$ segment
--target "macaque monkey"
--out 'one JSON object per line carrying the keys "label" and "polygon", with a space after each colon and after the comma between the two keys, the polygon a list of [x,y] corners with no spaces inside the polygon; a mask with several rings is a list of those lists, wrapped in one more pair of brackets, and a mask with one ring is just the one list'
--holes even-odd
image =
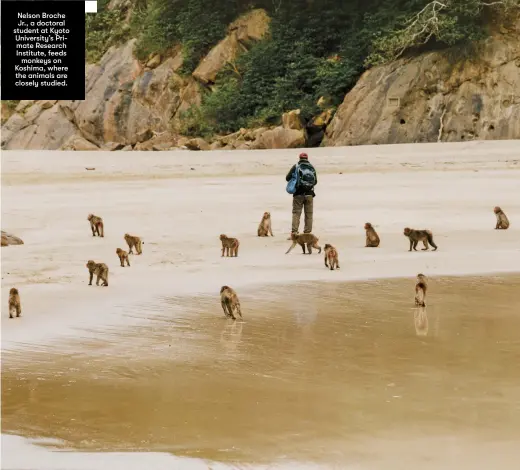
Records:
{"label": "macaque monkey", "polygon": [[233,312],[236,311],[242,319],[241,308],[240,303],[236,293],[231,287],[227,286],[222,286],[220,291],[221,303],[222,308],[226,317],[230,316],[233,320],[237,320]]}
{"label": "macaque monkey", "polygon": [[100,217],[96,216],[93,214],[89,214],[87,218],[89,220],[93,236],[96,236],[96,234],[101,237],[104,237],[104,228],[103,219]]}
{"label": "macaque monkey", "polygon": [[417,252],[416,247],[419,241],[422,241],[424,245],[423,251],[428,250],[429,248],[428,243],[434,247],[434,251],[436,251],[438,247],[433,240],[433,233],[429,230],[417,230],[406,227],[404,230],[404,235],[409,238],[410,243],[410,247],[409,251],[415,250]]}
{"label": "macaque monkey", "polygon": [[366,243],[365,247],[378,247],[380,243],[380,239],[377,233],[373,227],[372,224],[367,222],[366,224],[365,222],[364,228],[366,231]]}
{"label": "macaque monkey", "polygon": [[9,318],[13,318],[16,313],[16,317],[20,317],[22,313],[21,307],[21,303],[19,293],[17,288],[11,288],[9,294],[8,304]]}
{"label": "macaque monkey", "polygon": [[427,279],[425,275],[421,273],[417,275],[417,282],[415,288],[415,305],[417,306],[426,307],[425,300],[427,290]]}
{"label": "macaque monkey", "polygon": [[317,244],[319,239],[319,238],[314,235],[310,233],[306,233],[300,234],[296,233],[292,233],[291,236],[292,244],[285,254],[287,254],[298,244],[300,245],[303,251],[303,254],[305,254],[305,245],[307,248],[308,254],[312,254],[312,248],[315,248],[319,250],[318,253],[321,253],[321,247]]}
{"label": "macaque monkey", "polygon": [[338,253],[334,246],[325,243],[324,248],[325,257],[324,258],[326,268],[327,266],[328,268],[330,264],[330,270],[334,270],[335,268],[339,269],[341,267],[339,266]]}
{"label": "macaque monkey", "polygon": [[257,232],[259,237],[266,237],[270,234],[272,236],[274,236],[272,232],[270,212],[264,212],[262,219],[258,227],[258,232]]}
{"label": "macaque monkey", "polygon": [[494,206],[494,212],[496,216],[497,223],[495,229],[508,229],[510,224],[508,219],[506,215],[502,210],[500,207],[496,206],[495,208]]}
{"label": "macaque monkey", "polygon": [[116,250],[116,254],[117,254],[120,260],[121,267],[125,267],[125,260],[127,265],[127,266],[131,267],[130,266],[128,253],[120,248],[117,248]]}
{"label": "macaque monkey", "polygon": [[232,238],[228,237],[224,234],[221,234],[219,237],[222,243],[222,257],[224,257],[225,252],[227,257],[234,257],[238,256],[238,249],[240,244],[238,238]]}
{"label": "macaque monkey", "polygon": [[142,254],[142,241],[140,237],[129,235],[127,232],[124,236],[124,238],[129,248],[129,254],[133,254],[132,250],[135,246],[137,256]]}
{"label": "macaque monkey", "polygon": [[89,260],[86,264],[87,269],[88,267],[90,277],[88,286],[92,285],[93,276],[96,275],[96,286],[100,286],[99,285],[100,278],[103,282],[102,286],[108,286],[108,275],[109,271],[108,266],[104,263],[97,263],[93,260]]}

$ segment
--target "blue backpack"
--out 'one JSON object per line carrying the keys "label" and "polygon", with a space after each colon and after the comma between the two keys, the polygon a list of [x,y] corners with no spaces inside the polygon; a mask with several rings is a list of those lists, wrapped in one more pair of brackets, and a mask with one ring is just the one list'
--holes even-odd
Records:
{"label": "blue backpack", "polygon": [[286,189],[287,193],[291,194],[295,194],[296,191],[298,187],[299,179],[299,174],[298,167],[299,165],[297,164],[291,178],[287,184]]}

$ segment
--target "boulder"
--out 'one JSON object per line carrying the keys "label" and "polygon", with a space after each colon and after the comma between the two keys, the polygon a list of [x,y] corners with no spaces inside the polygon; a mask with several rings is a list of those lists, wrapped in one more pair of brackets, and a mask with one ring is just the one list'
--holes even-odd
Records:
{"label": "boulder", "polygon": [[270,129],[262,133],[255,141],[252,148],[259,149],[279,149],[296,148],[305,146],[306,139],[305,138],[305,134],[303,130],[290,129],[286,129],[280,126],[273,129]]}
{"label": "boulder", "polygon": [[12,245],[22,245],[24,244],[23,240],[11,234],[1,231],[1,245],[2,247]]}
{"label": "boulder", "polygon": [[123,151],[132,151],[133,149],[132,145],[128,145],[124,147],[120,150]]}
{"label": "boulder", "polygon": [[158,54],[151,54],[150,58],[149,59],[146,63],[146,67],[148,67],[151,69],[155,68],[159,66],[161,62],[161,56]]}
{"label": "boulder", "polygon": [[204,139],[200,138],[194,138],[189,140],[184,144],[189,150],[199,151],[197,150],[210,150],[210,146],[209,145]]}
{"label": "boulder", "polygon": [[76,134],[72,136],[65,142],[60,149],[61,150],[87,151],[95,151],[100,150],[100,148],[88,140],[81,136]]}
{"label": "boulder", "polygon": [[34,100],[21,100],[18,104],[15,109],[15,111],[20,113],[25,112],[23,111],[34,103]]}
{"label": "boulder", "polygon": [[238,40],[245,45],[248,46],[253,42],[263,39],[269,30],[270,19],[267,13],[264,9],[254,9],[238,18],[228,26],[228,34],[235,34]]}
{"label": "boulder", "polygon": [[115,151],[123,149],[123,144],[116,142],[108,142],[104,144],[103,143],[102,150],[112,151]]}
{"label": "boulder", "polygon": [[302,130],[303,126],[302,121],[300,115],[300,110],[298,109],[287,112],[282,115],[282,127],[285,129],[289,129]]}
{"label": "boulder", "polygon": [[334,112],[332,109],[327,109],[329,110],[324,111],[317,116],[312,119],[311,124],[316,127],[323,128],[327,126],[333,118]]}
{"label": "boulder", "polygon": [[52,107],[58,101],[56,100],[41,100],[37,102],[41,107],[42,110],[48,109]]}

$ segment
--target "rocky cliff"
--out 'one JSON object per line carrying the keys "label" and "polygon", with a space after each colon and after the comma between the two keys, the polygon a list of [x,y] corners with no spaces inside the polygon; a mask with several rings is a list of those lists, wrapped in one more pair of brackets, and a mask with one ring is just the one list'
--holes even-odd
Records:
{"label": "rocky cliff", "polygon": [[346,96],[327,129],[323,145],[333,146],[422,142],[449,142],[469,140],[520,139],[520,20],[509,29],[502,28],[481,44],[477,44],[469,57],[459,50],[427,53],[411,59],[397,61],[365,72],[356,85]]}
{"label": "rocky cliff", "polygon": [[164,56],[154,53],[141,62],[135,56],[135,38],[109,49],[98,63],[86,65],[86,99],[82,101],[22,101],[13,109],[2,106],[3,120],[1,143],[2,149],[133,150],[165,150],[184,147],[194,150],[230,149],[290,148],[321,145],[330,146],[416,142],[455,141],[475,139],[520,139],[520,20],[507,29],[503,27],[475,47],[470,57],[455,49],[426,53],[413,58],[402,59],[366,71],[336,110],[323,98],[318,101],[319,114],[304,123],[297,109],[280,116],[280,126],[267,126],[256,129],[241,129],[233,134],[206,139],[182,137],[182,114],[193,106],[199,106],[204,95],[212,92],[217,74],[233,64],[242,53],[269,34],[270,19],[265,10],[255,9],[239,17],[228,27],[226,36],[210,50],[189,77],[179,72],[184,62],[181,47],[173,48]]}

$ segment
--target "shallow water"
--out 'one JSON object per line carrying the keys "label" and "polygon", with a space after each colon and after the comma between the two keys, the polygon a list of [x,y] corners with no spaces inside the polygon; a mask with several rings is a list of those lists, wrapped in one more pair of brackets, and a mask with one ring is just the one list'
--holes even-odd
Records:
{"label": "shallow water", "polygon": [[[406,460],[411,466],[465,462],[468,452],[476,455],[486,446],[520,440],[520,337],[519,276],[431,279],[426,309],[413,307],[414,280],[386,280],[358,283],[320,283],[279,286],[239,292],[245,321],[225,320],[217,297],[157,299],[156,304],[139,306],[127,314],[153,317],[149,325],[121,330],[108,329],[98,339],[56,344],[49,348],[3,354],[2,381],[2,431],[23,436],[61,439],[68,448],[92,451],[152,451],[236,463],[259,463],[295,461],[373,468],[368,463],[406,451]],[[502,469],[520,461],[520,450],[500,449]],[[488,468],[489,463],[480,458],[471,468]]]}

